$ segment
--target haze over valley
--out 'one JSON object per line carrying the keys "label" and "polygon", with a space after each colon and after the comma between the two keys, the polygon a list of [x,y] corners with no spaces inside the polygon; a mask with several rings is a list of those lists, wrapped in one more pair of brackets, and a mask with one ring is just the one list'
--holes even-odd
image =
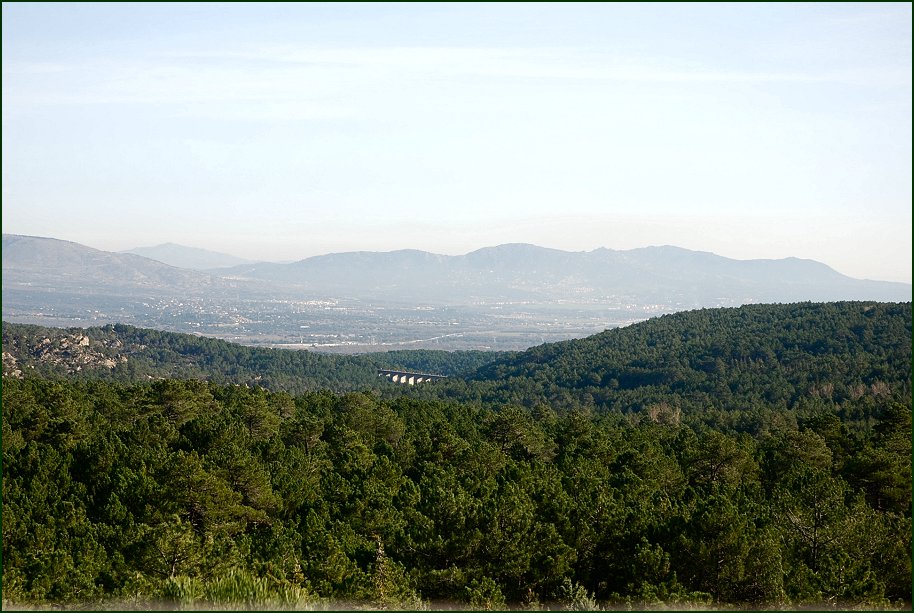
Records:
{"label": "haze over valley", "polygon": [[910,301],[911,285],[851,279],[818,262],[796,259],[742,261],[670,246],[624,250],[599,249],[587,252],[570,252],[517,243],[485,248],[460,256],[446,256],[415,250],[327,254],[285,264],[260,262],[200,270],[200,263],[232,263],[234,257],[171,244],[144,252],[181,267],[131,253],[111,253],[62,240],[3,234],[3,318],[8,321],[66,327],[124,323],[170,331],[195,333],[252,345],[331,351],[361,352],[408,348],[518,350],[546,342],[578,338],[661,314],[685,310],[768,302],[857,300]]}

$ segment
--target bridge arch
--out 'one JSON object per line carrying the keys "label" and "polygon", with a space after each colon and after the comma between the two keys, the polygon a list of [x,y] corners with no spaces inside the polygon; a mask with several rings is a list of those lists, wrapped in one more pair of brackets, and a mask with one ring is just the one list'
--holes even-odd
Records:
{"label": "bridge arch", "polygon": [[377,369],[378,376],[385,376],[395,383],[414,385],[447,378],[446,375],[427,373],[421,373],[384,369]]}

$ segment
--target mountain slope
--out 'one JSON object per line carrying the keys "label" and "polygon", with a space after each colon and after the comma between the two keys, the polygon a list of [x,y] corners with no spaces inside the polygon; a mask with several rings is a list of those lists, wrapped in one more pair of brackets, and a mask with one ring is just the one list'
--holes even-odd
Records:
{"label": "mountain slope", "polygon": [[251,261],[228,254],[171,243],[166,243],[160,245],[148,247],[140,247],[120,252],[137,255],[158,261],[174,267],[203,271],[242,265],[253,263]]}
{"label": "mountain slope", "polygon": [[2,240],[2,265],[4,290],[9,286],[22,286],[89,291],[100,289],[119,291],[168,292],[224,287],[226,282],[211,275],[180,269],[134,254],[105,252],[68,241],[46,238],[3,234]]}
{"label": "mountain slope", "polygon": [[174,267],[136,254],[107,252],[72,242],[50,238],[3,234],[2,239],[2,291],[49,292],[59,295],[74,294],[81,301],[91,301],[94,296],[120,296],[131,299],[140,299],[152,296],[188,297],[197,296],[262,292],[270,288],[258,281],[242,282],[203,272]]}

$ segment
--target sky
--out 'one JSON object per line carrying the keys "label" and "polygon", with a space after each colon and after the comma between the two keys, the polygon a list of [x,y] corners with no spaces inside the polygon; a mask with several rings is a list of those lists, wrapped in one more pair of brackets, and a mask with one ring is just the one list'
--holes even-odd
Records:
{"label": "sky", "polygon": [[2,232],[53,237],[113,251],[172,242],[260,260],[288,261],[336,251],[413,249],[453,255],[503,243],[523,242],[572,251],[670,244],[739,259],[797,257],[819,260],[852,277],[912,282],[912,4],[242,4],[2,3]]}

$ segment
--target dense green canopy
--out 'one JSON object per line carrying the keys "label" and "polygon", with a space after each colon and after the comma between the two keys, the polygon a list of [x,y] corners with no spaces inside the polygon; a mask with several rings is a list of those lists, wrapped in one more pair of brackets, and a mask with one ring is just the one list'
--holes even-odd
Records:
{"label": "dense green canopy", "polygon": [[[872,606],[911,604],[911,305],[851,304],[765,305],[667,316],[579,341],[543,346],[517,355],[490,356],[471,378],[415,386],[384,385],[373,391],[270,391],[256,385],[171,378],[142,381],[100,379],[82,371],[36,378],[20,359],[20,377],[3,376],[3,603],[91,603],[108,597],[139,605],[165,601],[298,606],[323,598],[401,608],[446,602],[482,608],[552,604],[581,608],[668,603],[783,605],[807,603]],[[365,359],[310,356],[347,365]],[[218,358],[200,355],[195,364],[216,364]],[[4,352],[13,343],[4,324]]]}

